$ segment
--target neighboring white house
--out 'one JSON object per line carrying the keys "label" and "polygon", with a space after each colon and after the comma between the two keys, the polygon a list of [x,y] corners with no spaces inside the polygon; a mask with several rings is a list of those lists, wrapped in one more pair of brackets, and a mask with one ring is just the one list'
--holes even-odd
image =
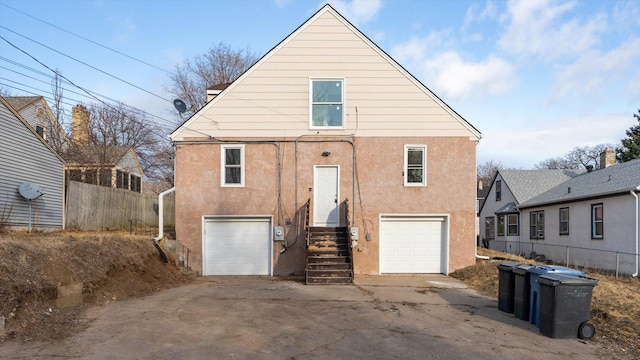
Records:
{"label": "neighboring white house", "polygon": [[564,182],[541,194],[522,202],[518,207],[522,215],[522,225],[521,238],[525,249],[532,249],[557,262],[565,262],[569,259],[569,266],[581,266],[609,270],[615,270],[627,274],[638,274],[638,249],[640,216],[638,212],[640,187],[640,159],[631,161],[612,165],[580,175]]}
{"label": "neighboring white house", "polygon": [[[0,96],[0,173],[0,226],[7,226],[11,228],[26,228],[30,226],[39,230],[55,230],[64,228],[64,161],[33,127],[4,98]],[[28,200],[23,197],[19,191],[19,187],[26,182],[36,186],[28,187],[41,189],[45,192],[36,199]]]}
{"label": "neighboring white house", "polygon": [[521,219],[518,205],[578,175],[582,171],[570,170],[500,170],[495,175],[485,199],[481,206],[479,214],[480,222],[480,236],[484,244],[488,243],[490,248],[511,253],[521,253],[526,250],[521,248],[520,244],[521,232]]}

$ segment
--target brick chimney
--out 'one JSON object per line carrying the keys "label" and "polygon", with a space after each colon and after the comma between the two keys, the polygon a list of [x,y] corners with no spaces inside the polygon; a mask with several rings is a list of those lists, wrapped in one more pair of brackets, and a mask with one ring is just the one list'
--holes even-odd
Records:
{"label": "brick chimney", "polygon": [[90,114],[86,107],[82,105],[78,104],[72,108],[72,141],[78,145],[89,146],[90,126],[89,122],[90,118]]}
{"label": "brick chimney", "polygon": [[600,155],[600,169],[604,169],[605,168],[615,164],[616,159],[615,152],[614,150],[610,148],[606,148]]}

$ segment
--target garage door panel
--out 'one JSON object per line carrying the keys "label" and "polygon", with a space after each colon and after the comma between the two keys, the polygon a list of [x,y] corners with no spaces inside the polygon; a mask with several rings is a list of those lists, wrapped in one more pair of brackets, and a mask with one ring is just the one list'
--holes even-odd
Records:
{"label": "garage door panel", "polygon": [[406,218],[382,217],[380,228],[380,273],[442,273],[443,251],[446,234],[444,230],[445,219],[441,217],[416,217]]}
{"label": "garage door panel", "polygon": [[213,219],[205,220],[205,233],[203,244],[204,275],[270,275],[271,244],[271,223],[270,218],[225,218],[223,219]]}

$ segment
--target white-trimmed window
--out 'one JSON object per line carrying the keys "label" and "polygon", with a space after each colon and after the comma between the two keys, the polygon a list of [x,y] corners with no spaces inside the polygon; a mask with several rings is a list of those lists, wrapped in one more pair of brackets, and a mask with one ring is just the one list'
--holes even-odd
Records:
{"label": "white-trimmed window", "polygon": [[427,153],[426,145],[404,145],[404,186],[426,186],[427,167],[426,164],[426,151]]}
{"label": "white-trimmed window", "polygon": [[530,214],[530,239],[544,239],[544,211],[531,211]]}
{"label": "white-trimmed window", "polygon": [[603,204],[602,203],[598,204],[591,204],[591,214],[592,212],[591,221],[592,225],[591,227],[592,239],[602,239],[604,230],[603,227]]}
{"label": "white-trimmed window", "polygon": [[508,214],[507,217],[507,235],[510,236],[514,236],[519,235],[519,218],[518,214]]}
{"label": "white-trimmed window", "polygon": [[569,233],[569,209],[570,208],[566,207],[564,208],[560,208],[559,211],[559,234],[562,235],[568,235]]}
{"label": "white-trimmed window", "polygon": [[345,129],[344,112],[344,79],[310,79],[310,129]]}
{"label": "white-trimmed window", "polygon": [[495,238],[495,219],[492,215],[491,217],[485,217],[485,239],[489,240]]}
{"label": "white-trimmed window", "polygon": [[221,186],[226,187],[244,187],[244,145],[221,145]]}

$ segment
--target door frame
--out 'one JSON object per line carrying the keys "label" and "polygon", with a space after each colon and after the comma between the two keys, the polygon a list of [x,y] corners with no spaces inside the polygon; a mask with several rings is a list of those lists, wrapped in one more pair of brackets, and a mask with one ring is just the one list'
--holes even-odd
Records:
{"label": "door frame", "polygon": [[[328,227],[333,226],[340,226],[340,214],[341,216],[340,207],[340,165],[314,165],[313,172],[313,222],[314,226],[324,226]],[[316,176],[318,168],[336,168],[336,194],[337,200],[336,204],[337,216],[337,222],[333,225],[324,224],[322,225],[318,225],[317,218],[316,213],[317,215],[318,194],[316,183],[317,178]]]}

